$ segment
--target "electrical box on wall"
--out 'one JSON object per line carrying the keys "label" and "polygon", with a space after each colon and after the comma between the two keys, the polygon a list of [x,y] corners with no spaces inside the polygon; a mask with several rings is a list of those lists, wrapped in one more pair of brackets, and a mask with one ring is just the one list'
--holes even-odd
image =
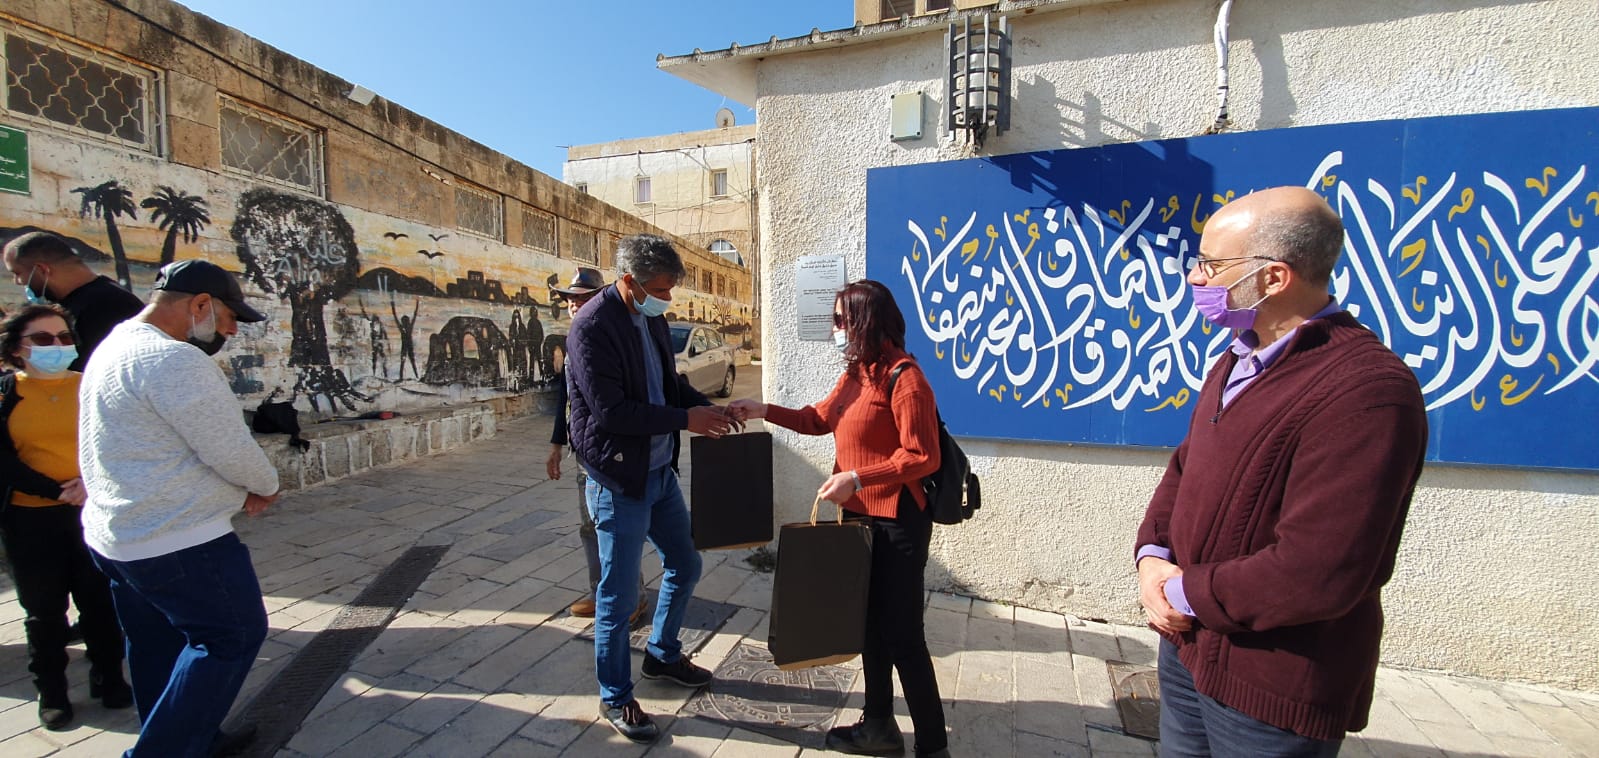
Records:
{"label": "electrical box on wall", "polygon": [[892,98],[891,139],[895,141],[915,140],[923,137],[923,93],[919,91],[894,94]]}

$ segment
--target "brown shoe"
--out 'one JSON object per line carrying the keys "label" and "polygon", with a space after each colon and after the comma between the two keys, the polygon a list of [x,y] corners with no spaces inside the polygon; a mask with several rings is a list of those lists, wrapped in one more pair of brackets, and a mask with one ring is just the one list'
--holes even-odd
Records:
{"label": "brown shoe", "polygon": [[569,609],[572,616],[586,618],[590,618],[594,617],[596,610],[596,602],[593,596],[586,596],[572,603]]}

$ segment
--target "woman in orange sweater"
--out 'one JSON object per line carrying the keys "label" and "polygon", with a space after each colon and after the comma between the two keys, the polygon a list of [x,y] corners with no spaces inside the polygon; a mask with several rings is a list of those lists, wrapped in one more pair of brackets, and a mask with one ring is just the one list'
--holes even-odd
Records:
{"label": "woman in orange sweater", "polygon": [[[948,756],[945,722],[936,678],[925,639],[923,574],[927,560],[932,526],[919,480],[937,469],[940,463],[936,405],[931,388],[914,360],[904,350],[905,321],[888,289],[876,281],[863,280],[847,285],[835,298],[833,336],[846,361],[846,369],[831,393],[820,402],[797,410],[746,399],[731,403],[732,410],[746,419],[764,417],[770,422],[806,435],[834,434],[836,453],[834,472],[818,489],[819,496],[869,519],[873,542],[866,639],[862,660],[866,696],[862,717],[855,725],[830,729],[826,743],[831,750],[858,755],[901,755],[905,745],[894,718],[891,671],[897,669],[915,730],[916,756]],[[890,399],[885,392],[891,371],[905,363]]]}
{"label": "woman in orange sweater", "polygon": [[0,535],[10,561],[19,601],[26,614],[24,627],[35,686],[39,694],[39,720],[48,731],[68,728],[74,716],[67,683],[68,595],[77,606],[91,667],[90,694],[108,708],[126,708],[133,704],[132,690],[123,678],[123,640],[106,577],[96,568],[83,541],[80,514],[86,498],[78,467],[78,391],[81,374],[68,370],[77,353],[65,310],[55,305],[27,305],[0,326],[0,359],[21,371],[0,376]]}

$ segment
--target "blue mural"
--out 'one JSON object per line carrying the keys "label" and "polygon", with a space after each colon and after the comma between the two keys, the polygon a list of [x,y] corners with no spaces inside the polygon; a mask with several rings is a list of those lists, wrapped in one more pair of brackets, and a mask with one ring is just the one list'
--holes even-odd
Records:
{"label": "blue mural", "polygon": [[1181,441],[1205,373],[1229,345],[1230,335],[1209,326],[1194,310],[1185,277],[1198,255],[1198,237],[1214,210],[1253,189],[1300,184],[1320,192],[1345,221],[1346,255],[1334,271],[1333,295],[1417,372],[1432,423],[1428,458],[1435,461],[1560,468],[1599,469],[1599,114],[1599,109],[1570,109],[1362,123],[1220,135],[877,169],[868,172],[867,275],[891,287],[907,317],[909,346],[927,370],[952,433],[976,437],[1170,447]]}

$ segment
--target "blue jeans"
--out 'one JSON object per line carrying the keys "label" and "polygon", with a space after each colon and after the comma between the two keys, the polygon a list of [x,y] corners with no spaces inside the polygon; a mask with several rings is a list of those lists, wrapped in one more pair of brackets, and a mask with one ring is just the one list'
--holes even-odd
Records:
{"label": "blue jeans", "polygon": [[1212,756],[1258,756],[1262,758],[1315,758],[1336,756],[1343,740],[1317,740],[1259,721],[1196,691],[1191,674],[1181,662],[1174,644],[1163,639],[1160,646],[1158,673],[1160,688],[1160,734],[1159,755],[1163,758],[1198,758]]}
{"label": "blue jeans", "polygon": [[683,656],[678,634],[693,590],[701,576],[702,560],[693,545],[690,518],[675,472],[668,465],[649,472],[644,498],[633,498],[602,486],[591,478],[585,485],[587,504],[597,532],[602,574],[597,591],[595,623],[596,671],[603,701],[610,706],[621,706],[633,699],[633,688],[628,620],[638,603],[640,563],[646,538],[657,547],[664,569],[647,652],[664,663],[674,663]]}
{"label": "blue jeans", "polygon": [[266,637],[267,619],[260,588],[246,547],[232,532],[206,543],[149,559],[121,562],[95,554],[96,562],[109,579],[116,610],[126,636],[127,659],[141,725],[140,737],[124,758],[153,757],[210,756],[210,748]]}

